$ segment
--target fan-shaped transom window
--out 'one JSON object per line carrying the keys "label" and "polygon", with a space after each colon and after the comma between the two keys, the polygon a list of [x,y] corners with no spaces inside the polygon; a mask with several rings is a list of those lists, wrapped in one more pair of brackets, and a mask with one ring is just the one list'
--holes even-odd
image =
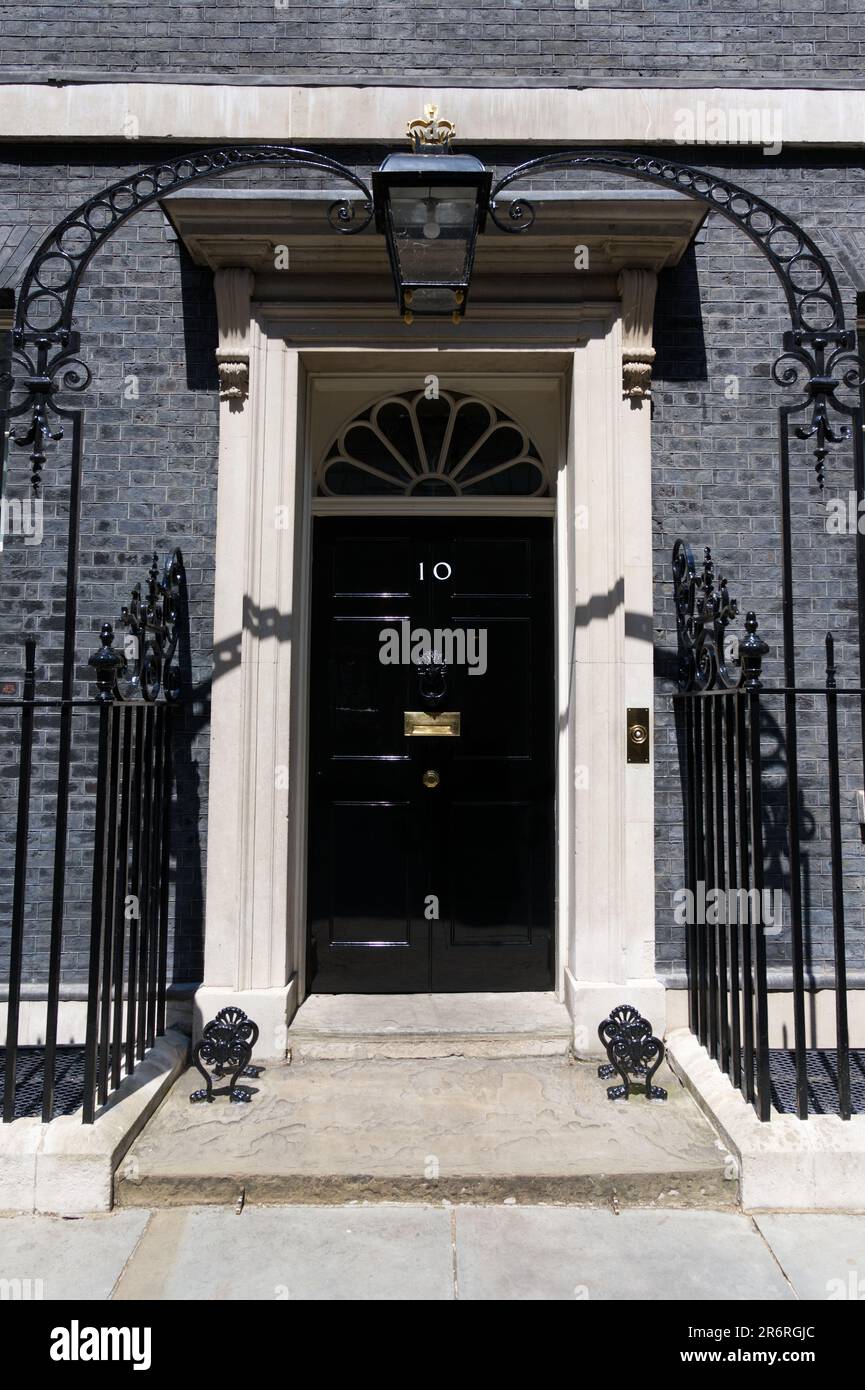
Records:
{"label": "fan-shaped transom window", "polygon": [[422,498],[449,496],[541,497],[549,494],[549,478],[543,461],[525,429],[496,406],[476,396],[441,389],[432,399],[423,391],[389,395],[374,403],[342,428],[316,471],[316,492],[322,496],[396,496]]}

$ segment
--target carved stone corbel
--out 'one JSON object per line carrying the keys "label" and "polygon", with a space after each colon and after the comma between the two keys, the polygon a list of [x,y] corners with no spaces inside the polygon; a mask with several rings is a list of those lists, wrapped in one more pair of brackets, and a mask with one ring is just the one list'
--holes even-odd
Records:
{"label": "carved stone corbel", "polygon": [[218,367],[221,399],[242,404],[247,398],[249,387],[249,331],[252,293],[254,282],[253,272],[247,268],[224,268],[216,271],[214,277],[219,341],[216,356]]}
{"label": "carved stone corbel", "polygon": [[635,402],[650,398],[652,366],[655,356],[653,344],[653,317],[657,283],[656,272],[643,268],[629,268],[619,271],[617,286],[622,302],[622,342],[623,394]]}

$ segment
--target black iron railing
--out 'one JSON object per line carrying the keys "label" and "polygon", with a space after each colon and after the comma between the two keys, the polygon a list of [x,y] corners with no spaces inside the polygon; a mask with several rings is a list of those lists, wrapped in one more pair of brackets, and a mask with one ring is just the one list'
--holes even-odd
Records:
{"label": "black iron railing", "polygon": [[[839,702],[856,712],[861,706],[862,689],[837,687],[833,636],[826,637],[826,676],[824,685],[766,687],[761,680],[763,659],[768,649],[758,634],[757,618],[749,611],[737,659],[730,657],[727,626],[738,610],[722,578],[716,583],[710,550],[699,573],[689,548],[679,540],[674,550],[673,570],[681,668],[680,691],[674,697],[681,743],[686,813],[686,941],[690,1027],[764,1121],[783,1104],[792,1080],[797,1115],[830,1109],[846,1120],[862,1103],[863,1052],[851,1052],[848,1019],[847,941],[845,927],[845,847],[842,828]],[[801,775],[796,749],[790,747],[789,731],[800,726],[806,710],[815,736],[823,741],[821,811],[825,822],[819,840],[826,848],[831,900],[831,963],[827,964],[835,1001],[835,1048],[809,1047],[805,1004],[813,988],[806,949]],[[770,1046],[768,941],[781,934],[780,912],[772,902],[782,880],[790,921],[784,929],[782,963],[792,1005],[793,1049]],[[788,738],[783,758],[766,767],[767,732],[784,728]],[[768,791],[781,815],[767,815]],[[813,1088],[822,1086],[818,1104]]]}
{"label": "black iron railing", "polygon": [[162,703],[133,706],[111,703],[100,708],[98,772],[85,1052],[83,1120],[92,1123],[96,1103],[102,1104],[165,1029],[170,836],[172,707]]}
{"label": "black iron railing", "polygon": [[[126,630],[125,652],[114,651],[114,629],[103,626],[100,649],[91,659],[98,687],[95,700],[39,699],[36,688],[34,640],[25,642],[25,669],[21,700],[0,699],[8,736],[17,725],[17,811],[12,898],[9,917],[5,1053],[2,1060],[2,1118],[5,1123],[25,1114],[39,1114],[44,1122],[79,1109],[84,1123],[93,1123],[97,1110],[165,1030],[169,924],[173,730],[180,703],[174,660],[185,604],[183,562],[177,550],[160,576],[154,561],[144,598],[138,588],[120,620]],[[54,854],[47,853],[32,832],[33,805],[38,800],[44,821],[46,806],[54,821]],[[68,997],[68,985],[87,988],[83,1038],[69,1042],[65,1035],[77,1031]],[[36,1042],[32,1020],[22,1042],[22,1008],[35,994],[40,1012]],[[89,904],[82,893],[82,849],[90,861]],[[70,801],[75,805],[76,834],[69,829]],[[45,755],[56,749],[56,765]]]}

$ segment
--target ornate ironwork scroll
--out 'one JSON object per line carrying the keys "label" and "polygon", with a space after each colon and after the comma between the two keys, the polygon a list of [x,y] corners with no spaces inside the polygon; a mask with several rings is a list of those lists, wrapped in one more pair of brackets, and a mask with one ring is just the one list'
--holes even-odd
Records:
{"label": "ornate ironwork scroll", "polygon": [[13,337],[13,384],[23,391],[23,397],[8,412],[11,418],[30,414],[29,426],[11,434],[16,445],[31,448],[32,484],[38,495],[46,445],[64,437],[55,397],[59,391],[84,392],[92,377],[88,367],[77,358],[81,335],[73,329],[74,306],[81,279],[94,255],[125,221],[156,200],[197,182],[252,167],[296,168],[331,175],[353,187],[363,200],[358,204],[347,196],[332,203],[326,215],[333,230],[351,234],[363,231],[373,219],[372,194],[363,181],[345,165],[323,154],[290,145],[228,146],[170,158],[126,176],[86,200],[48,233],[30,261],[19,295]]}
{"label": "ornate ironwork scroll", "polygon": [[815,474],[821,492],[825,483],[825,462],[831,445],[843,443],[851,439],[851,424],[833,422],[833,416],[853,417],[860,407],[858,400],[846,401],[836,393],[842,388],[858,394],[865,379],[862,356],[855,350],[854,334],[809,333],[797,329],[784,334],[784,353],[773,363],[772,375],[776,383],[787,389],[799,386],[805,393],[805,403],[784,407],[781,428],[786,428],[787,421],[796,414],[809,414],[808,422],[795,426],[794,434],[801,440],[815,439]]}
{"label": "ornate ironwork scroll", "polygon": [[130,605],[122,607],[120,623],[127,631],[122,653],[113,649],[115,631],[110,623],[103,624],[100,633],[101,647],[88,662],[95,669],[98,689],[96,698],[99,703],[140,698],[150,703],[163,696],[167,702],[178,702],[181,694],[180,672],[174,663],[181,631],[182,605],[185,599],[185,572],[181,550],[176,549],[165,562],[160,576],[156,552],[149,571],[144,595],[140,583],[133,588]]}
{"label": "ornate ironwork scroll", "polygon": [[843,303],[831,266],[812,238],[787,215],[752,192],[723,177],[674,161],[626,151],[588,149],[557,152],[528,161],[505,174],[492,189],[490,216],[501,231],[516,233],[528,230],[536,218],[531,202],[524,195],[505,203],[502,196],[518,182],[560,170],[587,169],[613,172],[672,189],[704,204],[730,221],[760,249],[779,279],[789,307],[792,328],[782,338],[783,351],[771,370],[776,383],[787,389],[800,385],[807,399],[799,409],[810,412],[809,423],[798,426],[795,433],[801,440],[815,439],[816,477],[822,489],[828,446],[850,440],[852,427],[846,423],[833,423],[832,414],[849,417],[857,410],[836,395],[841,386],[856,391],[862,379],[862,360],[857,354],[855,332],[846,328]]}
{"label": "ornate ironwork scroll", "polygon": [[734,658],[728,650],[727,630],[730,623],[738,614],[738,604],[729,594],[726,577],[720,575],[716,578],[710,547],[705,547],[702,570],[698,572],[691,547],[681,539],[676,541],[673,552],[674,601],[678,638],[679,672],[678,685],[681,690],[735,689],[744,683],[747,689],[759,684],[763,657],[769,649],[757,634],[757,616],[749,610],[746,619],[746,637],[738,642],[738,653]]}
{"label": "ornate ironwork scroll", "polygon": [[604,1080],[617,1074],[621,1077],[621,1084],[607,1087],[608,1100],[629,1099],[632,1078],[638,1078],[644,1082],[646,1098],[650,1100],[667,1100],[667,1090],[652,1084],[652,1079],[663,1061],[665,1054],[663,1042],[653,1034],[651,1025],[634,1006],[624,1004],[613,1009],[609,1017],[602,1021],[598,1030],[598,1036],[607,1054],[608,1062],[598,1067],[598,1076]]}
{"label": "ornate ironwork scroll", "polygon": [[[206,1086],[191,1093],[190,1098],[191,1103],[212,1102],[218,1095],[228,1095],[231,1103],[248,1103],[254,1095],[253,1089],[237,1084],[239,1077],[257,1078],[264,1068],[249,1065],[259,1034],[259,1027],[238,1006],[229,1006],[222,1009],[205,1027],[201,1038],[193,1049],[192,1056],[194,1064],[205,1080]],[[229,1076],[229,1086],[214,1089],[213,1082]]]}

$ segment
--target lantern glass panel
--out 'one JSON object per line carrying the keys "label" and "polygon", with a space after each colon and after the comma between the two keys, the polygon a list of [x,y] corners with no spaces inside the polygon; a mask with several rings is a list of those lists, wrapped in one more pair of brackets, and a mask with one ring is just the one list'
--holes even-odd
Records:
{"label": "lantern glass panel", "polygon": [[[476,190],[472,188],[450,187],[393,187],[389,190],[393,243],[402,283],[406,285],[444,285],[459,286],[466,283],[477,208]],[[447,308],[454,302],[452,296],[441,306]]]}

